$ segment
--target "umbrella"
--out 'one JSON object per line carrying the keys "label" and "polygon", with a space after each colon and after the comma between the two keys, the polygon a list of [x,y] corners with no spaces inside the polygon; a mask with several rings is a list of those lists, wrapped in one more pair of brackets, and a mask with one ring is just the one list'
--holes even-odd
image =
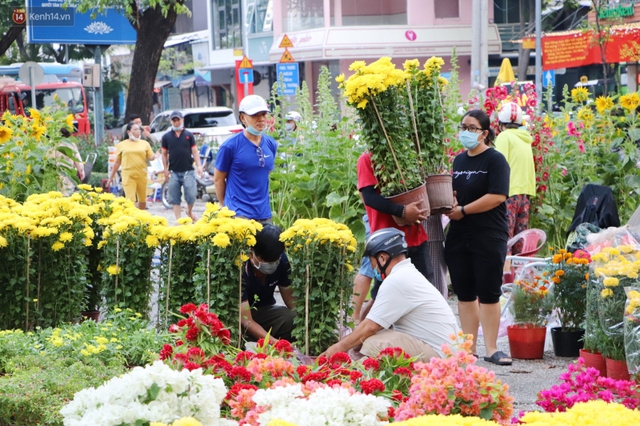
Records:
{"label": "umbrella", "polygon": [[516,80],[512,66],[508,58],[504,58],[501,65],[500,70],[495,82],[494,86],[497,86],[503,83],[510,83]]}

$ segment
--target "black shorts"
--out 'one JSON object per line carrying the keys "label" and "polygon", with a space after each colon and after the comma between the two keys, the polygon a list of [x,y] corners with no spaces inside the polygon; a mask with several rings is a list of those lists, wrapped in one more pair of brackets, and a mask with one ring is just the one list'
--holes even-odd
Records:
{"label": "black shorts", "polygon": [[498,303],[501,295],[502,276],[507,249],[507,238],[488,237],[484,236],[462,237],[454,235],[447,235],[444,252],[445,261],[448,267],[453,289],[459,301],[468,302],[478,299],[484,304]]}

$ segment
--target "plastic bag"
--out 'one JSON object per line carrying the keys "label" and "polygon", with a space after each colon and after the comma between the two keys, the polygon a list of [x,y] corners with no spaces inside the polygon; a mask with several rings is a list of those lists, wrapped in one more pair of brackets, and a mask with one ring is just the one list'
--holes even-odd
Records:
{"label": "plastic bag", "polygon": [[626,357],[628,368],[632,378],[636,379],[640,373],[640,292],[636,289],[629,292],[625,307],[624,326],[624,336]]}

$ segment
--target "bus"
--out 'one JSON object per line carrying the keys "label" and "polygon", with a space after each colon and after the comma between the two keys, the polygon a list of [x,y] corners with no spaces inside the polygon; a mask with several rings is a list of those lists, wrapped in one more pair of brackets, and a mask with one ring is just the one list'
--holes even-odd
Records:
{"label": "bus", "polygon": [[0,66],[0,76],[0,115],[5,111],[9,111],[13,114],[27,116],[29,108],[41,109],[54,104],[54,96],[67,105],[68,112],[74,116],[74,134],[90,134],[90,127],[87,97],[82,82],[83,72],[81,66],[55,63],[39,63],[45,71],[45,78],[43,83],[36,85],[36,106],[31,105],[31,87],[23,82],[16,80],[22,64],[18,63],[6,66]]}

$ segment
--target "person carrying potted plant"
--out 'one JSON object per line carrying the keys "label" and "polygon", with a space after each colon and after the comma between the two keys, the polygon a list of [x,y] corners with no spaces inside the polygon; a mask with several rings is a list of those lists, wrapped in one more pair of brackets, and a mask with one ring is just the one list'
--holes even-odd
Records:
{"label": "person carrying potted plant", "polygon": [[445,260],[449,269],[453,289],[457,296],[461,326],[464,333],[473,335],[472,353],[476,351],[478,328],[482,323],[486,352],[485,361],[500,365],[509,365],[513,362],[509,356],[496,348],[501,312],[499,301],[501,295],[502,275],[506,255],[508,235],[505,201],[509,192],[509,166],[503,155],[490,146],[495,136],[490,126],[490,118],[482,110],[471,110],[465,114],[459,127],[459,138],[466,150],[455,158],[453,165],[453,188],[457,198],[457,205],[445,214],[452,220],[445,242]]}

